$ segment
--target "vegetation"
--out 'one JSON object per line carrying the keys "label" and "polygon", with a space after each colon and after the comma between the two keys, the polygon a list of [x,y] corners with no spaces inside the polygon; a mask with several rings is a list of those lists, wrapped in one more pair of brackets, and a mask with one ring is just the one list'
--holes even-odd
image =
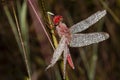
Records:
{"label": "vegetation", "polygon": [[120,57],[119,53],[120,51],[119,47],[120,43],[120,10],[119,12],[120,6],[120,0],[66,0],[1,0],[0,3],[0,80],[63,80],[63,75],[62,71],[63,67],[62,68],[63,64],[62,56],[59,60],[55,66],[45,71],[45,69],[49,64],[55,48],[56,48],[59,41],[60,40],[57,34],[56,34],[54,26],[52,24],[52,18],[53,16],[47,14],[48,10],[56,15],[61,15],[64,17],[64,21],[68,26],[69,27],[78,22],[88,17],[99,10],[103,10],[103,9],[107,10],[107,15],[97,23],[89,28],[89,29],[83,32],[83,33],[98,32],[106,32],[110,34],[110,38],[109,39],[98,44],[94,44],[92,45],[79,48],[70,48],[71,53],[75,67],[73,71],[68,64],[67,66],[66,77],[66,80],[119,80],[120,78],[120,68],[119,61]]}

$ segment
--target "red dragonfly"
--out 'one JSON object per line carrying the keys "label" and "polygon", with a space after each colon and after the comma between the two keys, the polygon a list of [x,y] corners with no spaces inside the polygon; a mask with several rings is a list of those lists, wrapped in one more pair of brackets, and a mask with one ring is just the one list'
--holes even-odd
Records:
{"label": "red dragonfly", "polygon": [[54,24],[56,25],[56,29],[58,34],[61,39],[58,45],[58,46],[54,52],[52,59],[49,66],[45,69],[47,69],[54,66],[56,62],[57,62],[59,58],[62,54],[63,51],[64,62],[63,77],[64,78],[65,78],[66,66],[67,60],[69,64],[72,69],[74,69],[74,65],[72,60],[68,46],[69,45],[71,47],[81,47],[86,46],[91,44],[100,42],[105,40],[109,38],[109,34],[108,34],[104,32],[89,33],[83,34],[79,33],[81,34],[77,34],[77,33],[87,29],[90,26],[94,24],[98,21],[103,17],[106,15],[106,10],[102,10],[104,11],[99,11],[95,13],[86,19],[76,24],[69,28],[67,27],[65,23],[61,22],[63,21],[63,17],[59,15],[55,16],[53,19]]}

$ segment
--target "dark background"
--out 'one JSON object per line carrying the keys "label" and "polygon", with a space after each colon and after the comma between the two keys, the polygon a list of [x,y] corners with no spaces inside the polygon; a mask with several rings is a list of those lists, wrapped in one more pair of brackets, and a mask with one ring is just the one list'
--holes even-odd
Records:
{"label": "dark background", "polygon": [[[47,31],[52,41],[50,30],[51,32],[51,30],[48,23],[47,16],[46,12],[49,11],[57,15],[61,15],[64,17],[64,21],[68,26],[69,27],[78,22],[88,17],[99,10],[107,9],[107,15],[94,25],[85,31],[81,32],[84,33],[101,32],[105,32],[109,33],[110,37],[109,39],[102,42],[98,44],[95,44],[87,46],[80,48],[74,48],[70,47],[70,50],[75,68],[74,70],[71,69],[67,63],[66,78],[66,80],[119,80],[120,78],[120,66],[119,62],[120,58],[120,0],[37,0],[31,0],[33,4],[38,12],[37,14],[39,14],[43,24]],[[20,51],[20,47],[18,47],[18,43],[22,44],[21,43],[16,41],[15,34],[12,29],[9,21],[8,20],[8,16],[6,16],[4,7],[7,6],[14,22],[16,25],[15,16],[15,15],[12,9],[15,8],[16,13],[18,20],[19,26],[21,24],[19,19],[20,17],[19,13],[21,13],[20,7],[18,10],[18,3],[22,8],[22,6],[24,2],[23,0],[1,0],[0,7],[0,80],[26,80],[28,75],[26,67],[24,60],[24,55],[22,55]],[[39,22],[35,17],[34,13],[32,10],[31,5],[30,5],[27,0],[27,13],[26,17],[27,25],[27,34],[25,30],[26,35],[22,34],[23,41],[25,40],[24,37],[28,39],[27,42],[29,43],[28,48],[29,53],[27,56],[29,60],[30,64],[29,66],[31,71],[32,80],[62,80],[62,70],[63,70],[61,66],[63,65],[62,58],[62,56],[59,60],[55,66],[46,71],[45,72],[45,68],[49,65],[53,52],[54,52],[41,26]],[[59,38],[57,37],[57,38],[59,42]],[[22,33],[22,28],[21,31]]]}

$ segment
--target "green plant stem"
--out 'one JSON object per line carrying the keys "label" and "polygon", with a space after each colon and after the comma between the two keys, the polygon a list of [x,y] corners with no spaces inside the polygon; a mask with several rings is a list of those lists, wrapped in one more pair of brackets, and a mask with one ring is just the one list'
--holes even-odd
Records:
{"label": "green plant stem", "polygon": [[96,68],[97,57],[98,59],[97,54],[98,46],[99,45],[95,44],[93,46],[93,52],[91,60],[90,68],[89,73],[89,80],[94,80],[95,74],[96,70],[95,72]]}
{"label": "green plant stem", "polygon": [[13,13],[14,15],[17,28],[18,33],[20,40],[21,45],[23,50],[24,58],[27,70],[29,78],[29,80],[31,80],[31,71],[29,66],[29,62],[27,58],[27,52],[25,48],[24,42],[22,36],[22,32],[21,34],[20,28],[16,14],[14,7],[13,5],[12,7]]}
{"label": "green plant stem", "polygon": [[19,47],[19,48],[21,52],[22,53],[23,53],[21,45],[19,42],[20,42],[17,30],[14,22],[11,16],[10,11],[9,11],[7,6],[5,4],[4,6],[4,10],[7,17],[12,30],[15,36],[15,38]]}
{"label": "green plant stem", "polygon": [[89,76],[89,72],[90,68],[88,67],[90,67],[86,57],[86,55],[83,49],[81,49],[83,48],[79,49],[82,60],[84,65],[87,72],[88,78]]}

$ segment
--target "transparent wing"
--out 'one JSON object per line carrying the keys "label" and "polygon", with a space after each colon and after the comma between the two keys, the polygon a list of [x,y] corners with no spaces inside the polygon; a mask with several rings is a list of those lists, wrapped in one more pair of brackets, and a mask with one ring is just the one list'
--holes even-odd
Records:
{"label": "transparent wing", "polygon": [[57,61],[61,55],[65,47],[65,44],[66,38],[63,36],[60,41],[58,46],[54,52],[53,55],[51,62],[51,63],[46,69],[50,68],[50,67],[54,66],[54,65]]}
{"label": "transparent wing", "polygon": [[67,60],[68,62],[70,66],[70,68],[71,66],[73,70],[74,69],[74,65],[71,57],[69,49],[67,44],[66,43],[64,50],[64,54],[63,52],[64,56],[64,61],[63,74],[63,79],[65,79],[66,70],[66,66]]}
{"label": "transparent wing", "polygon": [[99,11],[95,13],[86,19],[74,25],[70,28],[70,32],[73,33],[75,33],[80,32],[86,29],[90,26],[94,24],[98,21],[103,17],[106,15],[106,10],[102,10],[104,11]]}
{"label": "transparent wing", "polygon": [[109,35],[107,33],[101,32],[99,32],[97,33],[82,34],[73,34],[71,39],[70,46],[73,47],[79,47],[86,46],[91,44],[100,42],[105,40],[109,38]]}
{"label": "transparent wing", "polygon": [[69,46],[65,45],[64,51],[63,55],[64,53],[64,61],[63,74],[63,79],[65,79],[66,69],[67,56],[68,52],[68,47]]}

